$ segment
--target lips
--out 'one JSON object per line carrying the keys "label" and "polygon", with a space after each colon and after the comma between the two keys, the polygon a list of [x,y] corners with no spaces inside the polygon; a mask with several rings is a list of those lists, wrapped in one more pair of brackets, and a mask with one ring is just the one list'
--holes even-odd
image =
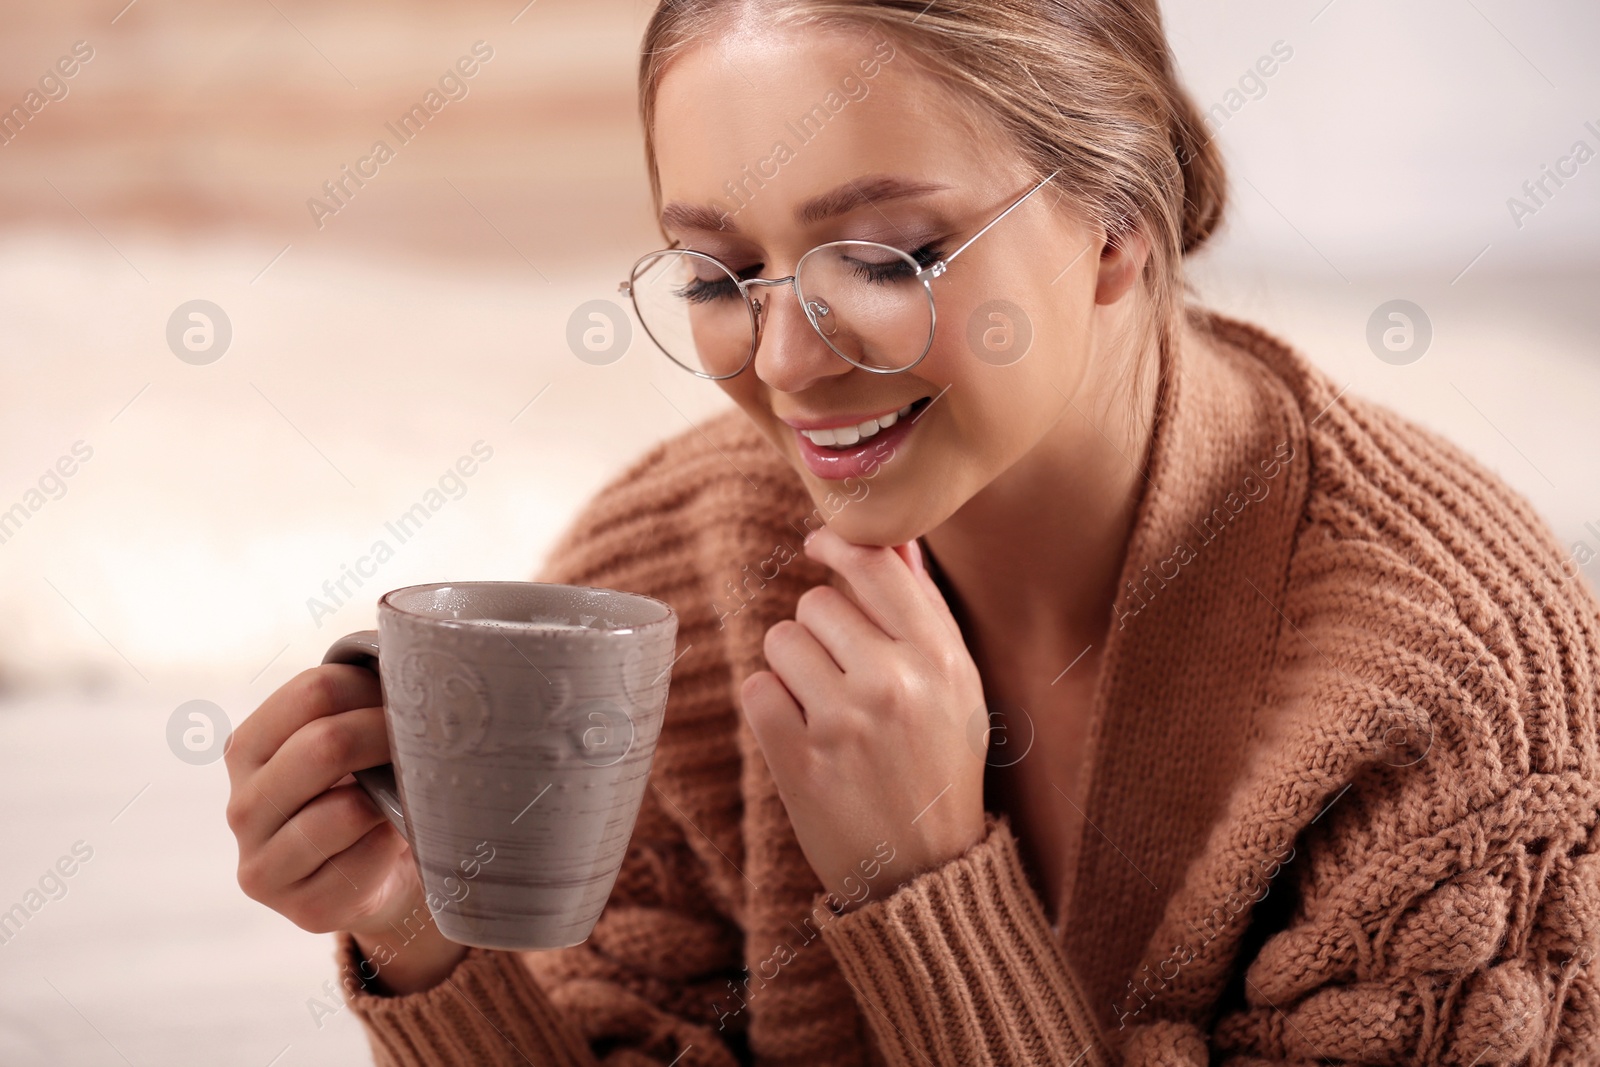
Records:
{"label": "lips", "polygon": [[890,460],[915,427],[932,398],[925,397],[914,402],[905,417],[897,417],[893,424],[847,447],[819,445],[798,429],[791,428],[802,460],[813,474],[819,478],[833,480],[874,475],[880,465]]}

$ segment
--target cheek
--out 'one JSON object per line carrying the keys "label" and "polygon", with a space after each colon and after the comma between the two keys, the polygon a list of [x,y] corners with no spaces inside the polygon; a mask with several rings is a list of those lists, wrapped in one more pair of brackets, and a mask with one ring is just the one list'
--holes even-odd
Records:
{"label": "cheek", "polygon": [[993,255],[978,257],[965,272],[946,275],[953,283],[940,292],[935,281],[938,320],[935,344],[979,370],[1024,377],[1042,360],[1054,361],[1077,332],[1072,327],[1081,320],[1078,310],[1085,301],[1084,283],[1089,271],[1081,255],[1075,262],[1064,251],[1068,237],[1021,242]]}
{"label": "cheek", "polygon": [[[930,438],[956,462],[981,478],[985,469],[997,474],[1032,449],[1062,418],[1074,415],[1069,399],[1087,410],[1082,391],[1088,368],[1089,339],[1085,323],[1061,307],[1053,307],[1041,296],[1026,299],[1029,307],[1047,306],[1048,314],[1029,315],[1019,302],[1008,308],[977,305],[974,326],[944,331],[942,320],[935,345],[917,371],[935,390],[946,390],[938,405],[948,405]],[[1005,352],[1006,342],[1016,347]]]}
{"label": "cheek", "polygon": [[952,395],[987,395],[997,399],[984,407],[1026,408],[1038,399],[1059,408],[1081,380],[1090,350],[1089,318],[1074,305],[1075,294],[1064,288],[1052,288],[1046,279],[1025,279],[1013,289],[974,294],[961,303],[954,299],[941,302],[932,350],[913,373],[942,389],[948,384]]}

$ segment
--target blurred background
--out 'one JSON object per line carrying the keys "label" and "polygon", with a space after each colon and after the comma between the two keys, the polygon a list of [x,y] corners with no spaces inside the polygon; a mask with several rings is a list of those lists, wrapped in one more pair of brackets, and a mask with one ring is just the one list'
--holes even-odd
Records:
{"label": "blurred background", "polygon": [[[631,458],[729,403],[637,342],[612,361],[579,358],[568,334],[586,301],[611,299],[636,256],[656,246],[636,112],[636,46],[653,5],[642,0],[464,0],[446,5],[325,0],[59,0],[6,6],[0,50],[0,650],[0,907],[25,914],[0,930],[0,1061],[8,1065],[206,1063],[294,1066],[369,1061],[363,1034],[333,989],[332,945],[245,898],[237,887],[220,742],[269,692],[318,659],[334,636],[373,625],[375,597],[391,587],[450,578],[529,578],[574,510]],[[1164,4],[1180,68],[1230,163],[1233,200],[1221,238],[1192,267],[1197,298],[1275,330],[1357,394],[1378,399],[1457,442],[1525,494],[1570,551],[1578,582],[1600,580],[1600,252],[1600,9],[1581,0],[1277,0]],[[409,140],[388,130],[449,71],[472,69]],[[326,589],[383,539],[394,554],[335,598]],[[402,543],[384,525],[430,499],[428,520]],[[475,444],[493,451],[470,478],[440,481]],[[395,150],[382,164],[360,164],[380,138]]]}

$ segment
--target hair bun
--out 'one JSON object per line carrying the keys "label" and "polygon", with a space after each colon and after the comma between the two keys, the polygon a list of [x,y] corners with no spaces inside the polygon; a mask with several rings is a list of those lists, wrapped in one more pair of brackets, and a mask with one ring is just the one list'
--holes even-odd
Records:
{"label": "hair bun", "polygon": [[1227,198],[1225,169],[1219,148],[1207,130],[1196,107],[1186,91],[1174,84],[1171,95],[1172,113],[1169,122],[1175,157],[1182,171],[1184,196],[1181,226],[1181,250],[1186,255],[1204,244],[1219,226],[1223,217]]}

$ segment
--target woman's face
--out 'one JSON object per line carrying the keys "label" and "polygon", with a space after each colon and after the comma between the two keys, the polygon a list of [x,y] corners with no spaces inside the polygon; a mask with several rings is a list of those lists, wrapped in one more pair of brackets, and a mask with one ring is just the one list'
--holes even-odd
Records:
{"label": "woman's face", "polygon": [[[910,540],[937,526],[1037,445],[1092,376],[1104,233],[1074,220],[1058,177],[989,230],[932,282],[937,324],[928,355],[906,372],[879,375],[850,365],[817,336],[789,286],[752,290],[765,306],[760,346],[742,374],[717,382],[797,471],[830,526],[854,543],[888,545]],[[995,122],[967,110],[937,81],[914,66],[911,54],[878,32],[767,26],[750,21],[675,58],[659,85],[654,133],[666,229],[682,246],[717,257],[743,278],[791,276],[801,255],[822,242],[851,239],[881,242],[910,253],[929,245],[947,256],[1033,185],[1016,151],[994,131]],[[832,426],[900,409],[919,400],[922,407],[856,447],[868,465],[814,467],[806,456],[827,451],[804,440],[791,422]],[[1030,333],[1026,354],[1017,359],[1018,340]]]}

